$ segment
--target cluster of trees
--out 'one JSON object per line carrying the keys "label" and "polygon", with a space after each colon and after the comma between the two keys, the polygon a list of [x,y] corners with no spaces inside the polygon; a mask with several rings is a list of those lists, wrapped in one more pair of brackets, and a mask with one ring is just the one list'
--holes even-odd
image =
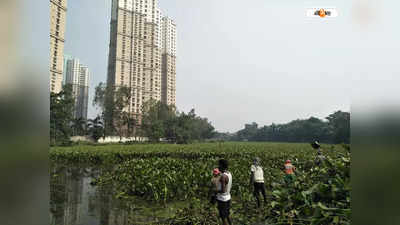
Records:
{"label": "cluster of trees", "polygon": [[86,120],[82,118],[73,118],[74,105],[75,99],[74,101],[71,85],[65,85],[62,91],[58,93],[50,93],[50,145],[68,145],[71,143],[70,138],[72,136],[84,136],[86,135],[91,136],[97,140],[103,135],[104,131],[103,124],[100,117],[93,119]]}
{"label": "cluster of trees", "polygon": [[152,141],[156,141],[163,138],[172,143],[179,143],[183,144],[192,142],[196,140],[200,141],[211,138],[213,137],[215,133],[214,128],[208,120],[209,119],[196,116],[194,108],[188,113],[177,111],[174,106],[169,106],[160,102],[150,101],[144,105],[145,111],[143,115],[142,128],[145,135]]}
{"label": "cluster of trees", "polygon": [[132,89],[128,87],[119,87],[117,88],[108,86],[101,82],[96,88],[93,104],[99,107],[102,112],[101,117],[104,122],[105,135],[118,135],[121,139],[123,136],[132,137],[143,136],[149,138],[150,141],[157,142],[163,139],[173,143],[189,143],[193,141],[206,139],[212,137],[214,133],[214,128],[207,118],[202,118],[196,115],[193,108],[189,113],[179,112],[174,106],[168,105],[158,101],[150,100],[143,104],[140,117],[134,114],[128,112],[130,105],[130,100],[133,93]]}
{"label": "cluster of trees", "polygon": [[87,120],[80,118],[73,118],[74,102],[71,86],[65,86],[59,94],[51,93],[50,100],[50,124],[51,122],[50,137],[51,145],[66,145],[71,143],[70,136],[91,136],[96,142],[102,137],[110,136],[129,137],[146,137],[153,142],[157,142],[164,140],[174,143],[187,143],[204,140],[212,137],[215,132],[213,127],[207,118],[203,118],[195,114],[194,108],[188,113],[178,111],[174,106],[170,106],[163,103],[152,100],[144,103],[140,115],[136,114],[128,113],[130,105],[131,96],[133,93],[131,89],[127,87],[118,87],[118,88],[106,86],[104,83],[100,83],[95,90],[93,105],[101,109],[101,114],[93,119]]}
{"label": "cluster of trees", "polygon": [[346,112],[338,111],[326,117],[326,121],[313,117],[308,119],[300,120],[300,119],[292,121],[286,124],[273,124],[269,126],[258,127],[258,124],[254,122],[250,124],[246,124],[244,129],[237,132],[230,140],[241,141],[260,141],[283,142],[311,142],[317,140],[326,143],[350,143],[350,113]]}

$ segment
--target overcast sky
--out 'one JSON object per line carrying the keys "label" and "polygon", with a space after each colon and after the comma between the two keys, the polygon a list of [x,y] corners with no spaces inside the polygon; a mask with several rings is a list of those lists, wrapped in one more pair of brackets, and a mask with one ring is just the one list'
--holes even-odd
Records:
{"label": "overcast sky", "polygon": [[[400,31],[394,28],[394,21],[400,21],[399,15],[395,14],[400,5],[395,1],[365,1],[337,0],[333,1],[265,0],[238,1],[234,0],[159,0],[162,11],[176,21],[178,34],[177,45],[177,106],[179,110],[188,111],[193,107],[199,115],[209,118],[218,131],[236,131],[242,128],[245,123],[256,122],[260,125],[268,125],[272,123],[284,123],[299,118],[307,118],[311,116],[322,118],[337,110],[350,111],[351,97],[358,89],[351,87],[361,79],[373,86],[375,79],[384,77],[388,79],[399,75],[398,56]],[[89,117],[95,117],[98,113],[91,104],[95,86],[100,82],[105,82],[106,78],[109,38],[111,0],[68,0],[65,54],[79,58],[91,71]],[[310,19],[305,17],[305,7],[336,6],[339,12],[339,17],[332,19]]]}

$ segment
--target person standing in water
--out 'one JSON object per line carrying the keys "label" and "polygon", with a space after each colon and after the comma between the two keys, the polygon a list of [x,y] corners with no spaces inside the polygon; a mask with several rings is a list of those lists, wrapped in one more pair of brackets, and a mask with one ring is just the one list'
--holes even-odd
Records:
{"label": "person standing in water", "polygon": [[211,198],[210,202],[213,206],[215,204],[217,200],[217,196],[216,196],[218,191],[219,183],[220,177],[221,179],[221,174],[218,168],[215,168],[213,171],[213,176],[211,180]]}
{"label": "person standing in water", "polygon": [[314,141],[316,142],[311,143],[312,148],[313,148],[317,151],[317,155],[315,159],[315,164],[318,165],[319,165],[324,162],[325,158],[325,157],[322,153],[321,145],[320,145],[318,141]]}
{"label": "person standing in water", "polygon": [[292,165],[291,160],[286,160],[285,164],[284,165],[285,180],[287,184],[291,184],[295,179],[295,174],[294,174],[296,170],[296,167]]}
{"label": "person standing in water", "polygon": [[230,217],[231,197],[230,191],[232,186],[232,176],[230,172],[228,170],[228,161],[224,159],[220,159],[218,163],[219,163],[219,169],[221,173],[221,177],[219,180],[217,195],[217,201],[219,214],[222,222],[222,225],[232,225],[232,222]]}
{"label": "person standing in water", "polygon": [[254,187],[253,193],[256,198],[258,209],[260,206],[260,201],[259,192],[260,194],[260,191],[263,196],[265,205],[267,202],[266,197],[264,180],[263,169],[260,164],[260,159],[257,157],[256,157],[253,162],[250,169],[251,170],[250,185],[253,185]]}

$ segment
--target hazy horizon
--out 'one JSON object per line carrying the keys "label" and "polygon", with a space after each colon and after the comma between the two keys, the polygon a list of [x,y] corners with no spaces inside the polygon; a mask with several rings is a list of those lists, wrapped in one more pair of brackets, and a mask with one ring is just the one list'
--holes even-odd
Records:
{"label": "hazy horizon", "polygon": [[[216,1],[209,0],[197,1],[159,0],[161,11],[176,21],[178,34],[177,45],[177,106],[178,110],[187,112],[194,107],[197,114],[210,120],[219,132],[234,132],[243,128],[245,123],[255,122],[261,126],[273,123],[286,123],[296,119],[306,119],[312,116],[323,119],[337,110],[350,111],[352,84],[363,76],[372,76],[372,73],[380,71],[379,52],[392,41],[394,31],[380,27],[380,13],[366,20],[362,17],[372,9],[380,12],[387,8],[377,2],[365,5],[359,1],[309,1],[284,2],[255,0],[250,4],[245,4],[241,1],[224,0]],[[97,116],[97,111],[91,104],[95,86],[100,82],[106,82],[111,4],[111,0],[102,2],[68,0],[65,53],[78,58],[91,70],[89,118]],[[336,6],[340,16],[334,19],[310,19],[305,17],[305,7]],[[392,39],[385,43],[381,41],[385,35]],[[393,62],[384,62],[394,67],[396,62],[393,58]]]}

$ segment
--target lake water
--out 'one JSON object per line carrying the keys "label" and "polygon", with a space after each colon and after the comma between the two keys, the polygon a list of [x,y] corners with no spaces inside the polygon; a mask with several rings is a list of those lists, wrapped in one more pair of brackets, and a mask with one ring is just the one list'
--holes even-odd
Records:
{"label": "lake water", "polygon": [[111,188],[101,188],[91,184],[94,179],[105,169],[94,168],[90,168],[83,166],[73,166],[51,165],[50,190],[50,217],[51,225],[114,225],[147,224],[150,222],[163,221],[175,213],[177,209],[183,207],[186,203],[182,202],[170,203],[166,205],[161,205],[140,200],[136,200],[127,202],[115,199],[111,192]]}

